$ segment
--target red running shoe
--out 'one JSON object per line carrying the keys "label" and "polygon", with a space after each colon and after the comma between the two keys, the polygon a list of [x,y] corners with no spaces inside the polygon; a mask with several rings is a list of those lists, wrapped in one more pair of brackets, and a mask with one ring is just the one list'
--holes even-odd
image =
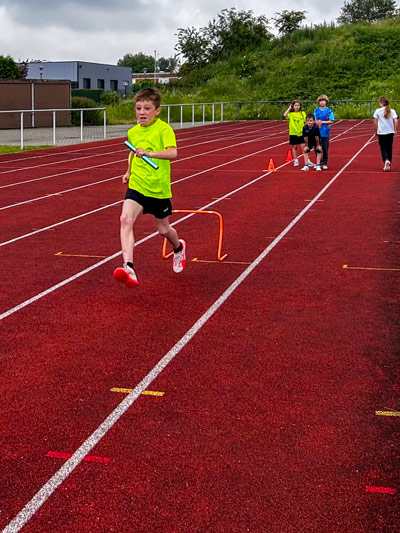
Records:
{"label": "red running shoe", "polygon": [[125,263],[124,263],[122,269],[121,267],[114,269],[114,278],[118,281],[122,283],[129,287],[135,287],[139,284],[134,270]]}

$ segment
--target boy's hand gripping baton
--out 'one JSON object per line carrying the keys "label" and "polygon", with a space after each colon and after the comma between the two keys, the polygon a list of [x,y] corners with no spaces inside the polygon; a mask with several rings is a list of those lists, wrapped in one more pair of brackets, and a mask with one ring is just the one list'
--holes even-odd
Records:
{"label": "boy's hand gripping baton", "polygon": [[[157,170],[159,167],[153,160],[146,156],[142,156],[141,158],[154,169]],[[135,153],[137,148],[128,141],[124,141],[126,142],[124,144],[131,150]]]}

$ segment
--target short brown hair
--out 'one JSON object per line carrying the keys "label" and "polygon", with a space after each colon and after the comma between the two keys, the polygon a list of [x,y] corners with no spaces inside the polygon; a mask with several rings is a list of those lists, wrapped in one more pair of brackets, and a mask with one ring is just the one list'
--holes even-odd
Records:
{"label": "short brown hair", "polygon": [[325,100],[328,104],[329,102],[329,98],[324,94],[323,94],[319,96],[317,100],[318,104],[321,100]]}
{"label": "short brown hair", "polygon": [[145,100],[153,102],[154,105],[157,110],[160,106],[161,102],[161,95],[160,91],[156,88],[152,87],[148,87],[139,91],[135,96],[135,103],[139,101],[145,101]]}

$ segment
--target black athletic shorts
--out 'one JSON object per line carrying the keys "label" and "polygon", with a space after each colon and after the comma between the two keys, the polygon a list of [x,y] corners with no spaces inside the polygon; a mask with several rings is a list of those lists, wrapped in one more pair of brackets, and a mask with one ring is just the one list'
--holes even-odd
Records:
{"label": "black athletic shorts", "polygon": [[159,219],[163,219],[172,214],[172,205],[170,199],[160,199],[151,197],[147,197],[137,191],[133,189],[128,188],[124,199],[129,199],[135,201],[143,207],[143,214],[152,214],[155,218]]}
{"label": "black athletic shorts", "polygon": [[301,135],[301,136],[290,135],[289,138],[289,145],[294,146],[292,145],[297,145],[304,144],[304,136]]}

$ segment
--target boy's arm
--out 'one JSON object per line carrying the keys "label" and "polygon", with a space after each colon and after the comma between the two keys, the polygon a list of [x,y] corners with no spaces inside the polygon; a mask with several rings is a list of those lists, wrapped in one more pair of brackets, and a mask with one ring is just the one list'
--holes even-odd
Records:
{"label": "boy's arm", "polygon": [[375,135],[377,135],[378,123],[378,119],[376,118],[374,118],[374,125]]}
{"label": "boy's arm", "polygon": [[177,156],[177,148],[174,146],[169,146],[171,147],[167,147],[165,150],[158,152],[149,152],[141,148],[136,148],[136,156],[141,158],[142,156],[146,156],[152,158],[166,160],[171,160],[176,158]]}
{"label": "boy's arm", "polygon": [[125,174],[123,175],[122,180],[123,183],[127,183],[129,182],[131,166],[132,161],[133,157],[133,153],[131,152],[130,151],[128,158],[128,167]]}
{"label": "boy's arm", "polygon": [[395,134],[397,133],[398,123],[398,118],[394,118],[394,126]]}
{"label": "boy's arm", "polygon": [[317,123],[319,123],[318,126],[320,126],[320,124],[328,124],[332,124],[334,120],[333,112],[331,111],[329,115],[329,119],[327,120],[318,120]]}

